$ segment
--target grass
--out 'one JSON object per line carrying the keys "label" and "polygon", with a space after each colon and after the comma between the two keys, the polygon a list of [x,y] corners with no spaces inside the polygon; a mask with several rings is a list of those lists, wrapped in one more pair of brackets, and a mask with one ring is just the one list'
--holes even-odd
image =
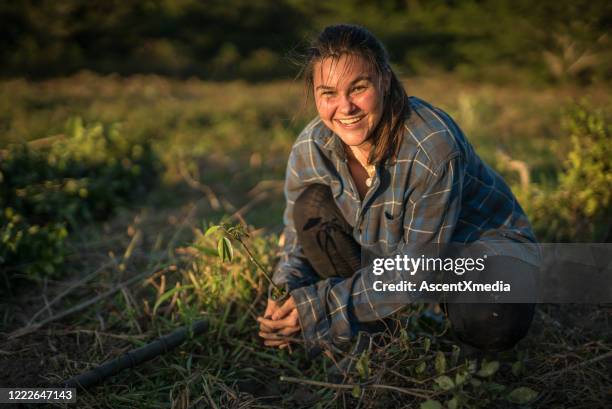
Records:
{"label": "grass", "polygon": [[[289,82],[258,84],[181,81],[152,76],[104,77],[83,73],[76,76],[35,83],[19,80],[0,83],[0,149],[11,143],[60,134],[69,118],[80,115],[85,122],[122,123],[125,134],[152,140],[165,166],[162,183],[148,196],[104,222],[76,227],[70,237],[68,259],[63,277],[26,287],[1,303],[2,329],[0,359],[1,386],[42,386],[54,384],[200,318],[210,320],[209,332],[150,362],[115,376],[97,388],[78,394],[78,408],[165,408],[380,407],[418,407],[430,398],[451,407],[453,398],[464,407],[520,407],[508,401],[508,393],[525,386],[538,393],[534,401],[521,407],[558,407],[602,408],[609,404],[612,340],[609,305],[539,305],[531,334],[512,351],[487,357],[456,347],[443,319],[424,306],[415,306],[397,317],[407,330],[397,336],[380,339],[381,346],[366,353],[344,381],[361,388],[339,389],[328,386],[334,362],[325,356],[310,360],[299,347],[291,353],[267,349],[258,341],[255,317],[263,312],[267,291],[264,279],[239,251],[233,264],[223,264],[201,248],[215,248],[214,239],[203,237],[204,226],[243,209],[239,216],[251,227],[251,244],[264,266],[272,270],[284,206],[282,187],[285,163],[293,140],[313,112],[304,106],[300,86]],[[449,77],[407,79],[408,94],[417,95],[451,112],[482,156],[512,180],[517,177],[499,164],[498,148],[529,165],[533,179],[554,183],[562,153],[569,143],[559,129],[560,102],[587,92],[596,104],[609,106],[609,90],[566,88],[531,89],[458,82]],[[71,308],[145,271],[151,274],[89,307],[21,337],[10,340],[6,334],[25,325],[33,315],[80,278],[92,272],[96,273],[38,316],[37,321]],[[280,376],[325,383],[317,386],[281,381]],[[449,391],[440,376],[447,376],[454,382]],[[369,382],[403,390],[367,386]]]}

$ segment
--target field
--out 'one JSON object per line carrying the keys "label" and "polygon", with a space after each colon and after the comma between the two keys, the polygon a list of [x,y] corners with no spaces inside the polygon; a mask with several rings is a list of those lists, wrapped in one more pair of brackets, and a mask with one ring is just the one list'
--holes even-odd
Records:
{"label": "field", "polygon": [[[415,306],[397,317],[405,326],[404,332],[362,355],[342,387],[329,383],[334,361],[324,356],[309,360],[299,347],[290,352],[266,349],[258,340],[255,317],[263,313],[267,291],[265,279],[238,250],[234,262],[222,264],[214,254],[217,244],[202,232],[225,217],[249,225],[249,242],[261,263],[271,271],[282,226],[283,183],[286,161],[294,138],[314,114],[300,84],[292,82],[247,83],[243,82],[211,83],[196,79],[178,80],[155,76],[101,76],[84,71],[74,76],[37,82],[18,80],[0,82],[0,162],[15,154],[10,145],[28,143],[33,152],[50,152],[61,157],[69,148],[79,152],[65,162],[72,166],[107,150],[87,141],[115,138],[125,144],[127,162],[103,158],[100,167],[83,177],[71,176],[41,187],[36,216],[55,214],[58,206],[65,210],[55,221],[65,237],[41,263],[22,259],[2,269],[2,299],[0,303],[0,386],[50,386],[201,318],[210,322],[208,331],[155,360],[114,377],[78,397],[78,408],[185,408],[350,407],[495,408],[512,407],[555,408],[603,408],[612,405],[612,308],[608,305],[539,305],[531,333],[512,351],[485,356],[474,351],[458,350],[446,330],[446,319],[429,306]],[[460,81],[451,76],[439,75],[429,78],[412,77],[405,80],[407,91],[448,111],[456,119],[480,155],[507,179],[529,214],[541,240],[610,241],[610,124],[606,120],[612,113],[609,87],[551,87],[503,86]],[[574,137],[592,137],[593,146],[603,146],[579,156]],[[81,208],[81,201],[103,194],[104,208]],[[113,175],[129,175],[130,185],[108,188]],[[55,207],[38,212],[42,202],[68,197],[71,201],[50,201]],[[104,176],[102,187],[94,181]]]}

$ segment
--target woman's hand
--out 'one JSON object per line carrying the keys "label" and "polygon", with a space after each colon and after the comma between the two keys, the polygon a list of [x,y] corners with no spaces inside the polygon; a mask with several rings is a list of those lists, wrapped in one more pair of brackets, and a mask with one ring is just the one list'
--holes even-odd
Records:
{"label": "woman's hand", "polygon": [[284,348],[289,345],[289,341],[283,338],[289,337],[300,331],[299,316],[293,297],[289,297],[281,307],[272,299],[268,299],[268,304],[264,316],[257,319],[260,324],[260,330],[259,334],[264,340],[264,345],[275,347]]}

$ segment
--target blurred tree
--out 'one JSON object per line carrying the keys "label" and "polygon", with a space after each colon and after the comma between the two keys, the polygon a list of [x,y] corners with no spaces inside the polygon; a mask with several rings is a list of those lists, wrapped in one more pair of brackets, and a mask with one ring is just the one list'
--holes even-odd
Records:
{"label": "blurred tree", "polygon": [[407,73],[427,73],[433,70],[454,70],[474,78],[497,79],[528,74],[530,78],[540,81],[575,81],[586,83],[595,80],[610,80],[612,59],[609,35],[612,19],[612,3],[605,0],[554,1],[502,0],[404,0],[338,0],[334,2],[314,2],[303,0],[147,0],[117,0],[78,2],[70,0],[17,0],[0,4],[0,75],[50,76],[70,73],[80,69],[122,73],[149,72],[176,75],[195,75],[216,79],[237,78],[262,79],[295,73],[295,68],[282,59],[287,52],[304,43],[304,39],[329,24],[344,22],[364,25],[380,37],[387,46],[393,61]]}

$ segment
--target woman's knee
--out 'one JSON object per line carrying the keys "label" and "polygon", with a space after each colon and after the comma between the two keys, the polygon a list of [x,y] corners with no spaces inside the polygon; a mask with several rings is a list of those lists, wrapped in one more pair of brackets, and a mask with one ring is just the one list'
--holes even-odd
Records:
{"label": "woman's knee", "polygon": [[352,228],[346,220],[335,203],[331,190],[328,186],[317,184],[309,186],[297,199],[294,205],[294,220],[298,241],[302,247],[304,253],[315,270],[322,277],[337,276],[346,277],[351,276],[361,265],[360,245],[352,237]]}
{"label": "woman's knee", "polygon": [[294,204],[293,211],[294,221],[296,225],[301,227],[306,225],[310,219],[320,217],[323,209],[324,209],[330,200],[333,200],[330,188],[328,186],[320,184],[314,184],[308,186],[297,198]]}
{"label": "woman's knee", "polygon": [[532,322],[536,304],[526,304],[447,304],[448,315],[455,334],[459,340],[471,346],[487,351],[500,351],[510,349],[526,335]]}

